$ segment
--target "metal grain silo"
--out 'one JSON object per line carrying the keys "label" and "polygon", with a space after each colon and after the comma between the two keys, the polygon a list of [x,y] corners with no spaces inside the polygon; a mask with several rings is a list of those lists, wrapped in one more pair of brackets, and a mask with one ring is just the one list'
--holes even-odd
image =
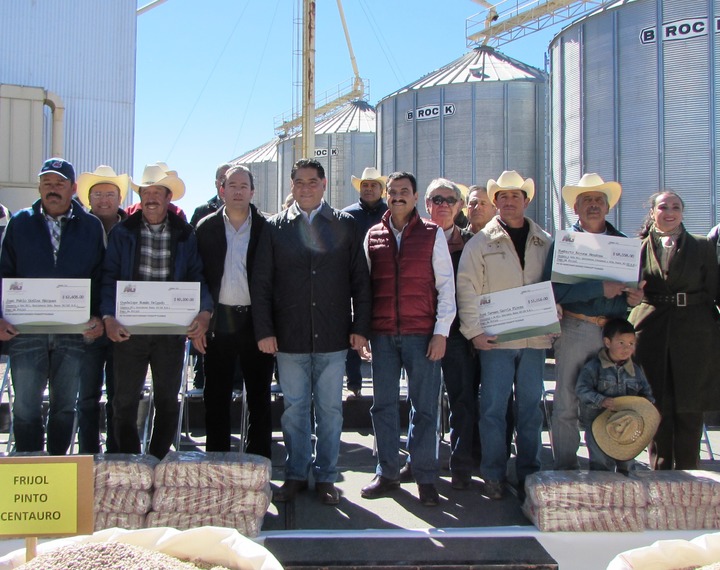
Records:
{"label": "metal grain silo", "polygon": [[[73,163],[77,171],[92,171],[100,164],[111,164],[117,172],[132,172],[133,159],[135,108],[136,0],[118,0],[111,2],[98,2],[94,0],[44,0],[40,2],[2,2],[0,22],[0,50],[3,60],[0,66],[0,84],[31,87],[56,97],[63,105],[62,125],[52,129],[56,133],[63,132],[61,145],[53,141],[52,149],[61,149],[64,156]],[[43,120],[37,130],[45,147],[38,150],[36,144],[26,145],[22,137],[12,137],[0,145],[0,196],[23,194],[24,207],[37,198],[37,173],[42,161],[51,151],[49,106],[46,102]],[[15,113],[14,109],[21,108],[20,96],[13,95],[13,105],[3,105],[10,97],[3,97],[0,121],[20,122],[28,112]],[[29,127],[35,134],[37,121]],[[41,103],[43,98],[33,97]]]}
{"label": "metal grain silo", "polygon": [[[315,126],[315,156],[325,168],[328,186],[325,196],[326,201],[335,208],[341,209],[357,201],[358,195],[351,183],[351,175],[359,176],[365,167],[375,165],[375,109],[364,100],[356,100],[345,104],[329,115],[318,121]],[[290,191],[290,172],[293,164],[302,157],[301,152],[302,136],[298,133],[281,140],[278,145],[278,186],[280,195],[285,197]]]}
{"label": "metal grain silo", "polygon": [[635,234],[645,216],[647,198],[658,189],[671,189],[680,193],[686,202],[685,223],[690,231],[704,233],[718,221],[718,142],[720,54],[718,41],[720,2],[716,0],[621,0],[576,21],[557,35],[550,44],[551,68],[551,119],[552,129],[550,190],[555,228],[564,227],[576,217],[561,204],[560,190],[563,185],[576,183],[583,172],[597,172],[604,178],[620,181],[623,187],[623,197],[611,216],[625,233]]}
{"label": "metal grain silo", "polygon": [[535,180],[537,192],[528,214],[543,224],[544,163],[543,159],[546,76],[543,72],[504,55],[487,46],[482,46],[384,98],[378,104],[379,165],[384,174],[397,170],[413,171],[418,181],[418,189],[422,194],[432,179],[442,176],[467,185],[478,184],[485,185],[488,179],[498,177],[503,170],[513,169]]}
{"label": "metal grain silo", "polygon": [[278,172],[277,147],[280,139],[276,137],[270,141],[230,161],[233,165],[243,165],[249,168],[253,175],[255,190],[253,202],[261,211],[269,213],[276,213],[280,210],[284,196],[279,192],[278,183]]}

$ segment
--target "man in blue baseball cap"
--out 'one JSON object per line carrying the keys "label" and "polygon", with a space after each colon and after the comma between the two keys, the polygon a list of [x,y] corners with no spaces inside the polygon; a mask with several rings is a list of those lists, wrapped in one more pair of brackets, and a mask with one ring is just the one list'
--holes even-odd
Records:
{"label": "man in blue baseball cap", "polygon": [[39,173],[39,199],[29,208],[21,210],[11,217],[6,229],[0,252],[0,278],[88,278],[92,279],[91,316],[83,334],[20,334],[6,319],[0,318],[0,340],[7,342],[15,398],[13,405],[14,434],[17,452],[43,451],[45,431],[42,413],[42,394],[49,386],[50,406],[47,424],[47,451],[52,455],[64,455],[70,447],[81,368],[85,352],[83,337],[91,340],[103,334],[103,326],[99,316],[99,289],[104,248],[104,229],[97,218],[85,212],[80,204],[72,199],[76,192],[75,173],[73,165],[61,158],[52,158],[45,161]]}

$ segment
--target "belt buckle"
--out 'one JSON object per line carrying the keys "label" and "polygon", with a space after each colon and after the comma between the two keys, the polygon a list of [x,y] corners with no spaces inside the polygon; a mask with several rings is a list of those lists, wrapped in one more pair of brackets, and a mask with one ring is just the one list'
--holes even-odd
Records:
{"label": "belt buckle", "polygon": [[687,305],[687,293],[683,292],[680,292],[676,294],[676,306],[681,307],[686,307]]}

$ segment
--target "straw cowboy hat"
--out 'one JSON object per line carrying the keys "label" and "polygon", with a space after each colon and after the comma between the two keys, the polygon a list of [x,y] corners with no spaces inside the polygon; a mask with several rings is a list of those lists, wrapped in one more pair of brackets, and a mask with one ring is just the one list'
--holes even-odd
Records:
{"label": "straw cowboy hat", "polygon": [[105,165],[99,165],[93,173],[87,172],[81,173],[77,180],[77,195],[82,204],[86,207],[90,209],[89,192],[93,186],[103,183],[111,184],[117,187],[120,192],[120,203],[125,199],[130,183],[130,178],[128,174],[117,175],[112,167]]}
{"label": "straw cowboy hat", "polygon": [[515,171],[504,171],[497,180],[489,179],[487,185],[487,191],[489,199],[494,203],[495,193],[505,190],[519,190],[525,192],[529,200],[533,199],[535,191],[534,182],[531,178],[524,179]]}
{"label": "straw cowboy hat", "polygon": [[140,189],[151,186],[162,186],[168,188],[171,192],[172,196],[171,201],[175,201],[183,197],[185,190],[185,184],[177,175],[176,171],[168,170],[159,164],[146,165],[141,178],[140,182],[134,185],[134,190],[140,195]]}
{"label": "straw cowboy hat", "polygon": [[622,396],[614,398],[615,410],[606,410],[595,419],[592,425],[592,433],[600,449],[614,459],[624,461],[634,459],[649,444],[656,432],[660,421],[660,414],[652,403],[643,397],[633,396]]}
{"label": "straw cowboy hat", "polygon": [[562,188],[562,196],[569,207],[574,208],[577,197],[584,192],[602,192],[608,197],[609,208],[613,208],[619,200],[622,192],[621,184],[614,182],[604,182],[602,178],[596,173],[585,173],[576,186],[567,185]]}
{"label": "straw cowboy hat", "polygon": [[363,170],[363,172],[360,178],[354,177],[356,176],[351,176],[351,182],[354,188],[359,192],[361,189],[361,183],[363,180],[367,180],[379,182],[383,188],[383,192],[386,188],[387,177],[381,175],[377,169],[373,167],[368,167]]}

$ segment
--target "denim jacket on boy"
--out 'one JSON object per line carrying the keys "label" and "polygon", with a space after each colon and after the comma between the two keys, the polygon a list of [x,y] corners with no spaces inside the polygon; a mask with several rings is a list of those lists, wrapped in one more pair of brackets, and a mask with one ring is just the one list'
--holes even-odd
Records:
{"label": "denim jacket on boy", "polygon": [[576,386],[576,392],[579,400],[580,410],[580,420],[583,426],[587,428],[592,425],[593,420],[603,412],[602,401],[607,397],[632,396],[641,396],[654,403],[651,388],[641,368],[630,359],[621,366],[616,365],[609,357],[607,349],[603,348],[599,352],[597,356],[586,363],[579,375]]}

